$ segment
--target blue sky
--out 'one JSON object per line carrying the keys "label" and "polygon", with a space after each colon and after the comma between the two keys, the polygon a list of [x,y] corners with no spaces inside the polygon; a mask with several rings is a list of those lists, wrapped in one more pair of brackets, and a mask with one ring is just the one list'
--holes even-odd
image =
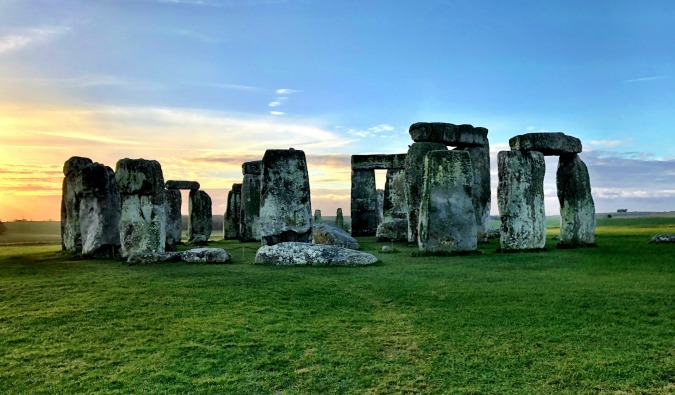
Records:
{"label": "blue sky", "polygon": [[[33,185],[57,196],[60,184],[58,172],[46,180],[29,180],[17,173],[23,166],[46,173],[74,154],[86,156],[114,167],[116,159],[132,155],[158,158],[163,164],[166,178],[197,178],[222,208],[228,187],[239,178],[238,167],[242,160],[261,158],[265,148],[302,148],[309,155],[315,207],[329,211],[349,205],[348,155],[373,152],[403,153],[411,142],[406,128],[417,121],[439,121],[487,127],[494,156],[516,134],[538,131],[561,131],[581,138],[599,210],[675,210],[675,144],[671,144],[675,122],[675,3],[668,1],[455,1],[169,0],[0,0],[0,120],[3,155],[0,165],[17,186],[9,191],[21,197]],[[555,161],[548,161],[547,212],[557,212],[554,179]]]}

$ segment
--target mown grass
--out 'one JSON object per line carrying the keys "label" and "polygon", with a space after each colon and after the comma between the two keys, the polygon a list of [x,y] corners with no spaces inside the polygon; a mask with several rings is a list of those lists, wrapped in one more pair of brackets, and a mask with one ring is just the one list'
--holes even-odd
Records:
{"label": "mown grass", "polygon": [[233,255],[233,265],[213,266],[176,263],[133,267],[116,261],[88,261],[60,253],[57,245],[0,247],[0,387],[3,393],[387,393],[515,393],[524,394],[635,393],[672,394],[675,390],[675,310],[675,245],[655,245],[646,243],[654,233],[675,233],[675,219],[667,223],[644,223],[598,228],[598,248],[557,251],[551,238],[546,252],[497,254],[498,240],[481,246],[482,256],[410,258],[413,247],[394,243],[397,252],[383,255],[373,238],[360,238],[364,250],[376,254],[382,262],[365,268],[278,268],[252,265],[256,243],[216,242]]}

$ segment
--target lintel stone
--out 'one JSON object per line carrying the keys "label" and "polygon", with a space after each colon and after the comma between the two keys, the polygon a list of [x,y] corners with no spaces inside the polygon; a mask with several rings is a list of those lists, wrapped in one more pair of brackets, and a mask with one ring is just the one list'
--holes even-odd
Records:
{"label": "lintel stone", "polygon": [[262,170],[262,160],[258,160],[256,161],[244,162],[242,165],[242,174],[245,175],[260,175]]}
{"label": "lintel stone", "polygon": [[537,151],[547,156],[574,154],[582,152],[582,146],[581,142],[578,138],[558,132],[553,133],[529,133],[512,137],[509,142],[512,151]]}
{"label": "lintel stone", "polygon": [[414,142],[434,142],[441,143],[447,146],[451,146],[463,148],[467,147],[488,146],[489,144],[487,136],[488,130],[482,127],[477,127],[467,124],[457,125],[449,123],[435,122],[418,122],[410,126],[409,133]]}
{"label": "lintel stone", "polygon": [[165,189],[192,190],[197,190],[201,188],[199,182],[193,181],[172,180],[168,180],[165,184]]}
{"label": "lintel stone", "polygon": [[383,154],[361,155],[352,155],[351,160],[351,164],[352,170],[363,170],[386,169],[405,169],[405,161],[407,154],[403,153],[401,154]]}

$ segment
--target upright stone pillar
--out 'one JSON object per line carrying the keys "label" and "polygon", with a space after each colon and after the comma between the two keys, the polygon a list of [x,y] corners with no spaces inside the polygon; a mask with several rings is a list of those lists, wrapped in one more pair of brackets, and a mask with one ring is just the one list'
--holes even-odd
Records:
{"label": "upright stone pillar", "polygon": [[499,178],[498,191],[498,204],[501,217],[500,241],[502,250],[523,250],[544,248],[546,240],[546,231],[543,184],[545,169],[544,155],[537,151],[503,151],[498,153],[498,174]]}
{"label": "upright stone pillar", "polygon": [[408,151],[405,162],[405,195],[408,206],[408,212],[407,216],[408,222],[408,242],[414,243],[418,243],[418,232],[417,228],[420,202],[421,201],[424,173],[424,158],[427,153],[431,151],[440,150],[446,151],[447,147],[443,143],[429,142],[416,142],[411,145]]}
{"label": "upright stone pillar", "polygon": [[173,250],[176,244],[181,244],[182,231],[181,226],[182,214],[181,216],[182,196],[180,190],[176,189],[168,189],[165,191],[166,197],[166,218],[167,216],[166,243],[167,249]]}
{"label": "upright stone pillar", "polygon": [[262,162],[261,193],[261,204],[260,213],[262,245],[272,245],[287,241],[312,242],[312,217],[310,197],[310,187],[306,159],[304,151],[291,149],[287,150],[266,150]]}
{"label": "upright stone pillar", "polygon": [[405,196],[405,173],[403,169],[387,169],[384,193],[383,210],[383,222],[395,219],[407,219],[407,214],[408,208]]}
{"label": "upright stone pillar", "polygon": [[210,197],[205,191],[199,190],[191,190],[189,196],[188,238],[188,244],[193,245],[206,245],[212,232],[212,201]]}
{"label": "upright stone pillar", "polygon": [[595,245],[595,209],[591,190],[590,179],[586,165],[576,154],[565,154],[560,156],[557,171],[557,192],[560,205],[561,222],[558,248],[571,248]]}
{"label": "upright stone pillar", "polygon": [[490,159],[489,152],[489,146],[483,146],[479,147],[472,147],[462,148],[462,150],[469,153],[472,164],[471,168],[472,172],[472,200],[476,217],[477,233],[478,242],[488,242],[487,231],[489,227],[489,222],[491,199]]}
{"label": "upright stone pillar", "polygon": [[134,159],[122,159],[117,162],[115,173],[116,182],[121,196],[122,210],[119,227],[121,247],[121,256],[125,258],[129,256],[144,253],[165,252],[166,230],[165,191],[163,175],[160,163],[154,160]]}
{"label": "upright stone pillar", "polygon": [[224,220],[223,229],[223,235],[224,239],[238,239],[240,235],[241,195],[242,197],[242,184],[236,183],[233,184],[231,189],[228,193],[227,204]]}
{"label": "upright stone pillar", "polygon": [[322,222],[322,215],[321,210],[317,209],[314,213],[314,223],[317,224]]}
{"label": "upright stone pillar", "polygon": [[351,232],[353,236],[371,236],[375,235],[378,223],[378,208],[377,193],[375,179],[375,170],[352,170],[351,183]]}
{"label": "upright stone pillar", "polygon": [[82,190],[81,191],[79,212],[80,230],[82,237],[82,254],[88,256],[114,257],[120,245],[119,225],[121,213],[121,201],[115,179],[115,174],[111,168],[99,163],[93,163],[83,167],[81,171]]}
{"label": "upright stone pillar", "polygon": [[418,229],[419,233],[419,247],[421,251],[438,252],[449,252],[474,251],[477,246],[477,239],[475,215],[472,199],[472,188],[473,180],[471,159],[469,153],[462,151],[432,151],[426,154],[424,161],[424,171],[423,192],[420,203]]}
{"label": "upright stone pillar", "polygon": [[337,227],[344,230],[344,220],[342,208],[337,208],[336,215],[336,221],[335,223],[336,227]]}
{"label": "upright stone pillar", "polygon": [[80,227],[80,219],[79,215],[80,207],[80,198],[82,194],[82,170],[85,166],[93,163],[92,159],[81,157],[70,157],[64,164],[63,168],[64,178],[62,186],[61,221],[61,228],[62,250],[73,252],[80,252],[82,249],[82,237]]}
{"label": "upright stone pillar", "polygon": [[260,231],[260,192],[261,180],[260,182],[262,161],[252,161],[243,163],[242,168],[243,177],[241,197],[240,232],[240,241],[244,242],[261,240]]}

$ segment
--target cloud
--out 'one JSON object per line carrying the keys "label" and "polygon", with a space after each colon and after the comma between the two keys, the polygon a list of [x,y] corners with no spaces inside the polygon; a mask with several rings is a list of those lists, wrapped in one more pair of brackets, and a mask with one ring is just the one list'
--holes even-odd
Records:
{"label": "cloud", "polygon": [[268,104],[269,107],[277,107],[282,105],[282,103],[278,101],[273,101]]}
{"label": "cloud", "polygon": [[0,37],[0,54],[7,53],[19,50],[35,44],[43,43],[62,35],[68,32],[71,29],[67,27],[52,27],[50,28],[39,28],[23,29],[14,33],[8,34]]}
{"label": "cloud", "polygon": [[129,145],[138,145],[142,143],[138,141],[127,140],[112,138],[104,136],[98,136],[94,134],[90,133],[74,132],[38,132],[34,132],[39,135],[59,137],[61,138],[68,139],[82,140],[95,142],[102,143],[114,144]]}
{"label": "cloud", "polygon": [[604,147],[607,148],[614,148],[622,145],[626,145],[631,143],[630,141],[616,140],[594,140],[590,141],[591,145]]}
{"label": "cloud", "polygon": [[293,94],[301,92],[301,90],[292,89],[286,88],[280,88],[282,89],[277,89],[276,92],[277,94],[282,95]]}
{"label": "cloud", "polygon": [[274,111],[270,111],[270,114],[273,115],[278,116],[286,114],[284,113],[286,112]]}
{"label": "cloud", "polygon": [[[368,128],[365,130],[354,129],[350,129],[346,132],[354,136],[361,137],[373,137],[381,133],[394,131],[395,129],[394,127],[388,124],[381,124]],[[391,138],[396,135],[392,135]]]}
{"label": "cloud", "polygon": [[664,79],[667,77],[662,75],[657,75],[655,76],[642,77],[636,78],[623,80],[622,82],[627,83],[638,82],[642,82],[655,80]]}

